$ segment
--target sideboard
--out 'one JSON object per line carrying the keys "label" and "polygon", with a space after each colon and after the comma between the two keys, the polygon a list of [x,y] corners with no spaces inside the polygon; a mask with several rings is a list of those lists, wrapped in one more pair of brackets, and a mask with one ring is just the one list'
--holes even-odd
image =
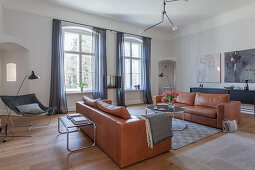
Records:
{"label": "sideboard", "polygon": [[239,101],[244,104],[250,104],[254,105],[254,117],[255,115],[255,91],[253,90],[241,90],[235,89],[231,90],[227,89],[213,88],[205,88],[193,87],[195,88],[190,88],[190,92],[198,92],[212,94],[230,94],[230,100]]}

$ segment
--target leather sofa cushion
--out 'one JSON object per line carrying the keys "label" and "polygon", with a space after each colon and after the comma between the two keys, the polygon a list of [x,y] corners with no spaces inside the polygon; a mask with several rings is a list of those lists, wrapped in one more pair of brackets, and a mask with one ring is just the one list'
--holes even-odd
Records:
{"label": "leather sofa cushion", "polygon": [[115,106],[98,100],[97,103],[97,108],[100,110],[105,112],[119,117],[126,120],[131,118],[130,114],[129,113],[125,107]]}
{"label": "leather sofa cushion", "polygon": [[210,94],[200,93],[196,93],[195,101],[194,105],[197,106],[203,106],[212,107],[216,107],[218,104],[223,103],[229,102],[230,95],[228,94]]}
{"label": "leather sofa cushion", "polygon": [[200,116],[211,118],[216,119],[217,117],[217,113],[216,108],[205,107],[201,106],[185,106],[186,110],[187,108],[186,112],[188,112],[188,113]]}
{"label": "leather sofa cushion", "polygon": [[194,101],[195,99],[196,93],[183,92],[179,92],[179,96],[176,98],[176,102],[186,104],[194,106],[192,105],[194,105]]}
{"label": "leather sofa cushion", "polygon": [[175,103],[175,106],[180,107],[189,106],[187,104],[181,103]]}
{"label": "leather sofa cushion", "polygon": [[97,107],[97,100],[92,99],[86,96],[83,96],[82,101],[83,99],[84,103],[88,105],[93,107]]}

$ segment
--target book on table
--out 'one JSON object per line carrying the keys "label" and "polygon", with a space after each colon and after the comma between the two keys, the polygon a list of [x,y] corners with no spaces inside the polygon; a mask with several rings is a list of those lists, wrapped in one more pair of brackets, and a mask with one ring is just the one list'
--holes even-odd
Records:
{"label": "book on table", "polygon": [[83,116],[79,116],[81,117],[74,117],[71,119],[72,123],[76,125],[81,124],[85,124],[89,122],[87,118]]}
{"label": "book on table", "polygon": [[79,113],[74,113],[72,114],[67,114],[67,118],[70,119],[74,118],[75,117],[79,117],[84,116]]}

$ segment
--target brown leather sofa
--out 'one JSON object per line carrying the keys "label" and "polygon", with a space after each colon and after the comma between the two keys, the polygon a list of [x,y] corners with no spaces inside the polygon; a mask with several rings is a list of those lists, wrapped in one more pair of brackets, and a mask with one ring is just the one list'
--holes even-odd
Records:
{"label": "brown leather sofa", "polygon": [[[90,106],[86,104],[82,101],[76,102],[76,109],[77,113],[80,113],[91,120],[96,124],[96,144],[118,164],[122,168],[135,163],[171,150],[171,138],[166,139],[161,142],[157,144],[151,149],[148,147],[146,133],[145,121],[138,118],[134,116],[127,120],[121,118],[102,111],[95,107]],[[87,126],[81,129],[93,140],[93,126]],[[112,102],[108,100],[107,103],[111,103]]]}
{"label": "brown leather sofa", "polygon": [[[241,107],[241,103],[238,101],[231,101],[229,100],[230,96],[229,94],[212,94],[198,93],[180,92],[178,97],[177,98],[176,106],[183,107],[187,109],[185,113],[185,120],[202,124],[221,129],[223,128],[222,124],[222,120],[236,120],[238,124],[241,120],[241,115],[240,111]],[[153,101],[153,105],[163,104],[162,101],[162,96],[154,96]],[[178,118],[182,118],[182,114],[176,114],[177,119]]]}

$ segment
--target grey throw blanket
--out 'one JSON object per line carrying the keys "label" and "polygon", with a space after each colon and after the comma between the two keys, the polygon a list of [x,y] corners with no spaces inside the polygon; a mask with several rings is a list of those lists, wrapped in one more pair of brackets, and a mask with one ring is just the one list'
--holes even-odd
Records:
{"label": "grey throw blanket", "polygon": [[145,120],[146,128],[147,140],[148,146],[152,149],[154,145],[164,140],[165,139],[173,136],[172,133],[172,129],[170,119],[168,114],[166,113],[153,113],[155,114],[150,114],[139,116],[141,119]]}

